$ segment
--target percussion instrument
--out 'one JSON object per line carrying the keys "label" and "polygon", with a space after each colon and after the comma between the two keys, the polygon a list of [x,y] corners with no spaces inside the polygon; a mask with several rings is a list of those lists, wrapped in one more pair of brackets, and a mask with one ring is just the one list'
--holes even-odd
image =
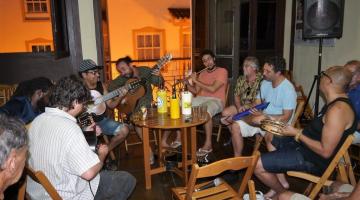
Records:
{"label": "percussion instrument", "polygon": [[260,128],[265,131],[269,132],[275,135],[282,136],[283,136],[282,131],[283,133],[282,128],[283,130],[286,126],[286,124],[280,121],[278,121],[270,119],[265,119],[261,121],[261,123]]}
{"label": "percussion instrument", "polygon": [[264,102],[262,103],[257,105],[252,108],[248,109],[233,116],[232,118],[234,121],[239,120],[243,117],[247,116],[251,114],[250,110],[254,108],[256,108],[258,110],[263,110],[267,108],[270,103],[271,102]]}

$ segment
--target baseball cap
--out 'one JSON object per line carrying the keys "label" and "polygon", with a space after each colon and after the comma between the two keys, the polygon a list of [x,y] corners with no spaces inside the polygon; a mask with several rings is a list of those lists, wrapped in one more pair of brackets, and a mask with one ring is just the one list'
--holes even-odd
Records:
{"label": "baseball cap", "polygon": [[101,69],[104,67],[102,66],[98,66],[93,60],[89,59],[84,59],[86,60],[81,61],[79,69],[79,72],[83,72],[94,69]]}

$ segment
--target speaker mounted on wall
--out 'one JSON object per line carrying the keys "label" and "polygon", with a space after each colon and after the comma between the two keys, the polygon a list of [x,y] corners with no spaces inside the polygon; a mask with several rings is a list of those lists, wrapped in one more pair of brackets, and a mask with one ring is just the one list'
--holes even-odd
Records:
{"label": "speaker mounted on wall", "polygon": [[304,6],[303,15],[304,19],[303,24],[303,39],[322,38],[341,38],[342,36],[344,8],[344,0],[304,0]]}

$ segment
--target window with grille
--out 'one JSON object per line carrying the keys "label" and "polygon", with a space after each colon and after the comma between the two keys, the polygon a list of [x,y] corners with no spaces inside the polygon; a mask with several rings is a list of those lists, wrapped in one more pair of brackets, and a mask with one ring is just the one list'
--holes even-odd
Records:
{"label": "window with grille", "polygon": [[51,52],[51,45],[32,45],[31,48],[32,52]]}
{"label": "window with grille", "polygon": [[135,54],[137,59],[140,60],[155,59],[159,59],[164,52],[163,48],[164,48],[163,40],[164,42],[163,34],[164,36],[163,30],[155,29],[156,28],[147,27],[147,28],[136,30],[134,31],[135,47]]}
{"label": "window with grille", "polygon": [[52,40],[48,40],[43,38],[36,38],[34,39],[25,41],[27,50],[27,52],[39,53],[40,52],[49,52],[53,51],[53,47]]}
{"label": "window with grille", "polygon": [[24,16],[26,20],[49,20],[50,18],[50,7],[49,0],[24,0]]}

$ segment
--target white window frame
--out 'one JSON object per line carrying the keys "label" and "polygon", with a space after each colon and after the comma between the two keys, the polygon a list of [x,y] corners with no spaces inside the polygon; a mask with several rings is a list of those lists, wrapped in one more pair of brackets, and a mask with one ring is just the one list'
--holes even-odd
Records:
{"label": "white window frame", "polygon": [[[27,20],[50,20],[50,4],[49,0],[22,0],[23,6],[24,19]],[[29,8],[28,5],[30,4],[32,5],[39,4],[40,8],[40,10],[39,11],[29,12]],[[42,5],[46,5],[46,11],[41,11],[41,6],[44,6]]]}
{"label": "white window frame", "polygon": [[[165,35],[165,31],[162,29],[158,29],[151,27],[147,27],[139,29],[133,30],[134,50],[134,54],[137,59],[140,60],[158,59],[164,54],[165,50]],[[147,46],[139,47],[139,42],[141,41],[138,41],[139,36],[145,36],[143,37],[149,36],[153,38],[154,36],[158,36],[159,38],[159,46]],[[141,54],[140,51],[145,51],[147,50],[151,50],[151,55],[149,55]],[[155,50],[159,51],[159,55],[154,55]],[[146,43],[145,39],[143,43]]]}
{"label": "white window frame", "polygon": [[[52,40],[48,40],[43,38],[36,38],[32,40],[29,40],[25,41],[26,45],[27,52],[40,53],[40,51],[32,51],[32,47],[35,46],[44,46],[44,50],[46,46],[50,46],[50,53],[51,52],[54,51],[53,45],[53,41]],[[49,52],[49,51],[43,51],[45,52]]]}

